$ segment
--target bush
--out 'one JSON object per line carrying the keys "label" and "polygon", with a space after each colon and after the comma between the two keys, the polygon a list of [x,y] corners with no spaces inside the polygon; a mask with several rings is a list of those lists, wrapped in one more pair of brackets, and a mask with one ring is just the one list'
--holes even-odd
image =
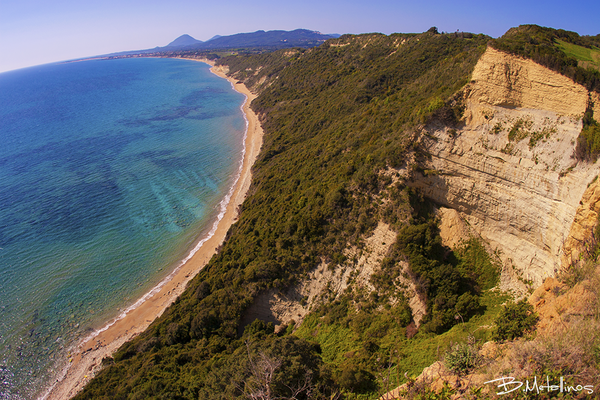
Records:
{"label": "bush", "polygon": [[252,336],[259,337],[270,334],[274,333],[274,326],[272,322],[266,322],[259,319],[255,319],[251,324],[247,325],[244,329],[243,336],[246,337]]}
{"label": "bush", "polygon": [[165,336],[166,336],[166,343],[169,345],[173,345],[179,343],[184,343],[189,340],[189,336],[187,327],[175,322],[168,325]]}
{"label": "bush", "polygon": [[444,357],[444,365],[451,371],[457,374],[462,375],[466,374],[471,370],[479,365],[481,358],[475,345],[471,343],[457,343],[447,350]]}
{"label": "bush", "polygon": [[[490,377],[496,377],[501,376],[507,371],[519,381],[524,381],[535,376],[543,376],[544,381],[557,382],[564,379],[562,384],[564,388],[579,385],[588,385],[598,388],[600,381],[598,350],[600,341],[598,320],[593,319],[586,319],[567,323],[558,334],[540,336],[531,341],[520,341],[513,344],[510,356],[499,363],[492,364],[486,368]],[[544,397],[541,393],[530,392],[525,396],[519,398],[537,399],[560,398],[572,399],[597,398],[586,390],[582,390],[578,393],[569,393],[565,390],[565,394],[547,392]]]}
{"label": "bush", "polygon": [[487,252],[480,239],[472,238],[462,244],[462,246],[455,251],[459,262],[457,267],[463,276],[470,278],[475,282],[476,286],[477,292],[490,289],[498,284],[500,275],[500,268],[499,263],[494,260]]}
{"label": "bush", "polygon": [[597,159],[600,154],[600,125],[596,123],[586,126],[584,126],[578,138],[577,145],[575,152],[575,157],[580,160],[592,161],[593,162]]}
{"label": "bush", "polygon": [[538,319],[537,314],[533,312],[533,306],[525,300],[521,300],[521,301],[504,306],[498,317],[495,321],[496,329],[493,335],[493,339],[497,341],[502,340],[512,340],[523,335],[534,327]]}
{"label": "bush", "polygon": [[335,379],[342,388],[350,392],[364,393],[374,389],[375,384],[374,381],[375,377],[369,372],[350,362],[343,365],[341,370]]}
{"label": "bush", "polygon": [[[473,262],[474,256],[467,257],[458,267],[456,258],[450,250],[442,245],[438,227],[434,221],[430,220],[423,223],[404,227],[398,235],[398,249],[407,256],[412,273],[418,277],[419,289],[427,295],[427,314],[423,320],[422,330],[426,332],[441,333],[462,320],[466,320],[480,310],[479,293],[475,288],[476,284],[474,280],[489,269],[489,275],[493,270],[493,264],[486,270]],[[485,255],[485,250],[481,245],[481,252]]]}

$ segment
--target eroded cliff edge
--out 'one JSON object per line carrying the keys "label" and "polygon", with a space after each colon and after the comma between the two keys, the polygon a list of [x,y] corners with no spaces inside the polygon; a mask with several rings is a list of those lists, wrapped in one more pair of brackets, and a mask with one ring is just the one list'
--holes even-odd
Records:
{"label": "eroded cliff edge", "polygon": [[[426,196],[447,207],[456,209],[473,230],[497,250],[504,263],[503,282],[530,281],[536,288],[546,278],[554,275],[578,253],[574,248],[581,244],[568,237],[579,209],[594,209],[598,196],[589,195],[583,199],[586,188],[595,181],[600,169],[597,163],[578,162],[573,155],[582,124],[582,118],[590,99],[594,105],[594,115],[600,115],[600,99],[570,79],[528,60],[501,52],[489,47],[474,68],[472,79],[463,92],[464,117],[456,129],[434,124],[426,127],[423,142],[428,158],[422,167],[425,172],[417,173],[411,185],[419,188]],[[576,218],[582,230],[590,229],[596,223],[596,215],[589,212]]]}
{"label": "eroded cliff edge", "polygon": [[[534,289],[578,257],[584,241],[596,224],[600,206],[600,184],[596,179],[600,171],[600,165],[576,160],[573,156],[582,125],[582,117],[591,99],[594,103],[594,115],[600,115],[600,98],[572,80],[532,61],[502,52],[489,47],[478,62],[460,100],[464,108],[463,118],[456,127],[433,123],[426,126],[420,140],[427,157],[419,166],[410,162],[404,170],[398,171],[406,182],[443,207],[439,213],[442,241],[453,249],[471,235],[480,236],[500,258],[503,264],[501,290],[513,289],[523,296],[528,288]],[[334,298],[346,290],[349,273],[365,274],[365,280],[357,287],[366,287],[369,278],[394,241],[394,232],[380,222],[379,229],[385,226],[386,236],[375,234],[365,242],[376,240],[382,250],[378,252],[367,246],[371,261],[348,267],[323,264],[302,282],[285,293],[273,289],[263,293],[245,314],[243,326],[258,317],[283,327],[291,321],[300,322],[329,287],[336,287]],[[406,294],[418,326],[425,307],[413,284],[405,282],[408,287]],[[299,301],[303,296],[307,300],[305,305]]]}

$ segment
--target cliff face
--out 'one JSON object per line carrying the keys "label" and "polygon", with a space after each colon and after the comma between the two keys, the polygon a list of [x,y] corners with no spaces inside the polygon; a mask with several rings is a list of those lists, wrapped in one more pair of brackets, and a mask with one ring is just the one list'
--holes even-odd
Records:
{"label": "cliff face", "polygon": [[[504,53],[489,47],[477,64],[473,72],[470,98],[474,103],[485,104],[507,108],[514,108],[544,110],[564,115],[580,116],[586,108],[588,97],[588,92],[585,88],[566,77],[537,64],[532,61]],[[597,94],[592,93],[595,103],[595,116],[600,115],[600,105]]]}
{"label": "cliff face", "polygon": [[[429,125],[424,143],[430,156],[424,168],[438,171],[434,174],[419,174],[413,183],[428,197],[459,212],[473,230],[498,251],[506,266],[511,265],[516,269],[507,268],[503,275],[512,274],[530,280],[537,286],[546,278],[555,274],[571,255],[573,243],[568,237],[579,208],[595,209],[588,204],[581,205],[582,198],[588,186],[599,173],[599,165],[575,161],[572,156],[582,125],[581,119],[588,102],[588,90],[569,79],[535,63],[489,48],[479,61],[473,73],[471,83],[466,87],[464,122],[458,129]],[[595,223],[595,213],[587,213],[578,224],[588,229]],[[600,115],[598,96],[594,94],[596,116]],[[595,203],[599,197],[591,195],[585,198],[588,203]],[[569,243],[568,256],[565,252],[565,242]]]}
{"label": "cliff face", "polygon": [[[332,302],[349,289],[364,289],[370,293],[376,290],[370,280],[372,274],[380,268],[380,264],[396,240],[396,234],[387,224],[380,222],[372,234],[364,239],[365,248],[361,250],[354,247],[345,249],[344,254],[347,258],[355,261],[342,265],[335,265],[329,264],[324,261],[307,275],[300,283],[291,287],[284,292],[274,289],[270,289],[260,294],[244,315],[241,326],[246,326],[257,318],[274,324],[277,332],[293,321],[299,325],[314,306],[324,301]],[[426,312],[425,300],[419,295],[414,282],[408,278],[400,275],[397,284],[404,286],[409,298],[409,304],[417,328]],[[408,267],[408,263],[404,262],[402,266],[405,271]]]}
{"label": "cliff face", "polygon": [[[502,278],[502,289],[523,287],[518,281],[531,281],[534,287],[541,285],[545,278],[554,276],[559,269],[578,257],[584,240],[595,225],[600,208],[600,182],[593,180],[600,172],[600,165],[578,162],[572,157],[582,125],[581,118],[588,104],[589,91],[568,78],[530,61],[489,48],[480,59],[464,92],[465,113],[462,125],[456,129],[434,125],[426,127],[424,143],[430,156],[424,167],[429,173],[416,174],[411,185],[420,189],[424,195],[443,205],[438,214],[444,244],[453,248],[473,234],[482,238],[495,250],[505,266]],[[359,271],[363,279],[359,287],[366,287],[369,278],[394,240],[394,233],[380,223],[372,238],[366,238],[368,252],[372,254],[351,268],[322,265],[298,285],[283,294],[273,289],[261,294],[247,313],[243,325],[257,318],[284,325],[293,320],[299,323],[324,293],[333,291],[335,297],[347,289],[350,275]],[[415,320],[421,320],[425,305],[409,282],[405,282],[410,297]],[[596,105],[595,116],[600,115],[600,109]]]}

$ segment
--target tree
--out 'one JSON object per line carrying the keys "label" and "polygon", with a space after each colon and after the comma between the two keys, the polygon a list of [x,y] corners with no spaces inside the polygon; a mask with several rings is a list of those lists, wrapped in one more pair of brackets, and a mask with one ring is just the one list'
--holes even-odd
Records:
{"label": "tree", "polygon": [[533,306],[523,299],[517,303],[508,304],[504,306],[498,317],[495,321],[496,327],[493,337],[494,340],[512,340],[518,337],[521,337],[535,325],[538,319],[537,313],[533,313]]}
{"label": "tree", "polygon": [[[248,359],[247,366],[247,377],[240,388],[245,398],[252,400],[305,400],[312,399],[317,393],[316,383],[319,375],[320,360],[306,352],[311,346],[306,347],[304,342],[296,338],[286,338],[276,341],[268,348],[256,348],[250,341],[246,341],[246,350]],[[281,352],[286,347],[292,354]],[[300,351],[300,354],[293,354]]]}

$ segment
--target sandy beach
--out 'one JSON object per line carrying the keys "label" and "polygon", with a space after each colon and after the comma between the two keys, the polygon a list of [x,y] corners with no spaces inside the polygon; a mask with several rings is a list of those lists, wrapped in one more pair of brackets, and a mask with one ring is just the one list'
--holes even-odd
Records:
{"label": "sandy beach", "polygon": [[71,355],[69,366],[60,374],[55,385],[41,398],[53,400],[69,399],[79,392],[84,386],[101,368],[101,360],[105,357],[110,356],[124,343],[142,332],[173,303],[184,290],[188,283],[208,262],[224,239],[229,228],[237,218],[238,207],[243,201],[251,182],[251,168],[261,148],[263,132],[257,116],[249,107],[252,100],[256,97],[242,84],[226,76],[224,70],[208,60],[197,60],[212,65],[211,72],[230,81],[235,90],[245,95],[247,99],[243,107],[248,126],[245,141],[245,152],[240,176],[234,187],[231,198],[213,236],[206,240],[193,256],[163,282],[161,288],[152,295],[147,295],[143,302],[120,318],[107,324],[107,326],[79,345]]}

